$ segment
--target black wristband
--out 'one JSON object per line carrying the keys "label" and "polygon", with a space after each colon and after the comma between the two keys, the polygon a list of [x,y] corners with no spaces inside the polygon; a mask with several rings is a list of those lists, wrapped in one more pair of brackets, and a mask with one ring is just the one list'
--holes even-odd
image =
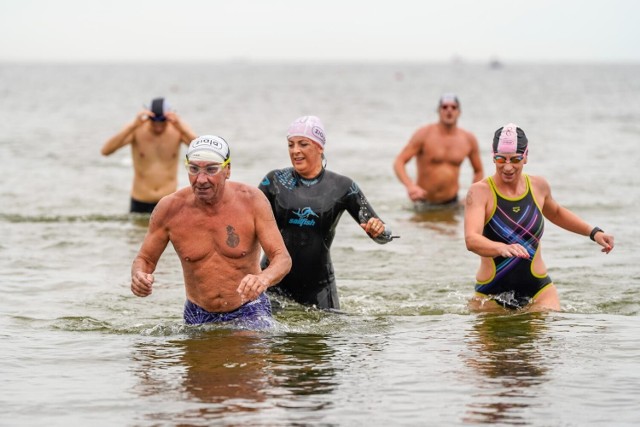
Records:
{"label": "black wristband", "polygon": [[604,232],[602,229],[596,226],[597,227],[594,227],[589,236],[592,241],[595,241],[595,234],[598,232]]}

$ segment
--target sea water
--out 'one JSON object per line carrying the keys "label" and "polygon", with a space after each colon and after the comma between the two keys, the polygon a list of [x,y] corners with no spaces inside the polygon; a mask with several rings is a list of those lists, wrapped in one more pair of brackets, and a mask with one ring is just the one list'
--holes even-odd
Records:
{"label": "sea water", "polygon": [[[482,64],[279,64],[238,62],[182,65],[0,64],[0,115],[4,124],[0,137],[0,336],[1,425],[283,425],[426,425],[628,426],[640,424],[640,253],[638,150],[640,135],[640,66],[608,64],[508,64],[497,70]],[[340,313],[323,312],[286,302],[276,312],[277,327],[259,332],[216,326],[184,326],[182,316],[184,293],[180,264],[170,245],[159,262],[153,296],[138,299],[129,291],[131,263],[145,235],[149,217],[127,214],[132,170],[128,147],[107,158],[100,155],[100,147],[155,96],[164,96],[197,133],[220,134],[230,142],[233,158],[231,179],[256,186],[269,170],[289,166],[285,136],[287,125],[299,115],[318,114],[326,125],[328,168],[354,179],[397,238],[385,246],[373,243],[347,214],[341,220],[332,250],[342,308]],[[391,167],[394,158],[419,126],[437,120],[436,105],[440,93],[453,91],[461,98],[460,126],[477,135],[486,174],[494,172],[489,150],[494,130],[511,121],[525,129],[531,143],[526,173],[546,176],[557,202],[616,236],[616,248],[606,256],[586,237],[567,232],[548,222],[543,240],[545,262],[559,292],[563,310],[557,313],[472,314],[466,309],[479,259],[463,245],[463,211],[415,215]],[[471,183],[471,165],[462,164],[461,199]],[[180,187],[188,185],[187,173],[179,170]]]}

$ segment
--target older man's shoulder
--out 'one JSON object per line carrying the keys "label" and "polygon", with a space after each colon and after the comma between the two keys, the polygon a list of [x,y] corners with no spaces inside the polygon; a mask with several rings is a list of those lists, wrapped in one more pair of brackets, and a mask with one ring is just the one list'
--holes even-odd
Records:
{"label": "older man's shoulder", "polygon": [[258,187],[239,182],[232,181],[228,181],[226,185],[229,190],[233,197],[244,197],[248,199],[254,198],[257,196],[262,196],[264,195]]}

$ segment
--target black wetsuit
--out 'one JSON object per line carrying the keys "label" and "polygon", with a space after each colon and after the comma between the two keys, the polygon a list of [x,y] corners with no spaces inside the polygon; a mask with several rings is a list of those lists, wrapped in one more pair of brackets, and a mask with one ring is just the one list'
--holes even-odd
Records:
{"label": "black wetsuit", "polygon": [[[346,209],[357,223],[366,223],[369,218],[377,216],[356,183],[347,177],[325,170],[317,177],[311,180],[302,179],[292,167],[269,172],[259,186],[269,200],[285,244],[292,259],[292,269],[277,286],[271,287],[268,291],[284,295],[302,304],[315,306],[322,309],[340,309],[333,266],[330,255],[330,247],[334,238],[336,227],[342,214]],[[373,240],[381,244],[389,242],[391,238],[391,231],[385,226],[385,232]],[[268,264],[268,260],[264,257],[261,264],[264,269]]]}

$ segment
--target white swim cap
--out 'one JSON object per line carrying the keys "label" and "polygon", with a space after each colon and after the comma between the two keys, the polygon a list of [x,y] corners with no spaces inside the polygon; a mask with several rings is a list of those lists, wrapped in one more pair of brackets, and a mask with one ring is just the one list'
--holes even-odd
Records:
{"label": "white swim cap", "polygon": [[221,137],[213,135],[203,135],[191,141],[186,155],[187,161],[205,161],[223,163],[230,158],[230,149],[228,143]]}
{"label": "white swim cap", "polygon": [[438,107],[442,107],[441,106],[446,103],[454,103],[459,107],[460,107],[460,103],[458,98],[456,94],[452,93],[443,93],[439,99]]}

